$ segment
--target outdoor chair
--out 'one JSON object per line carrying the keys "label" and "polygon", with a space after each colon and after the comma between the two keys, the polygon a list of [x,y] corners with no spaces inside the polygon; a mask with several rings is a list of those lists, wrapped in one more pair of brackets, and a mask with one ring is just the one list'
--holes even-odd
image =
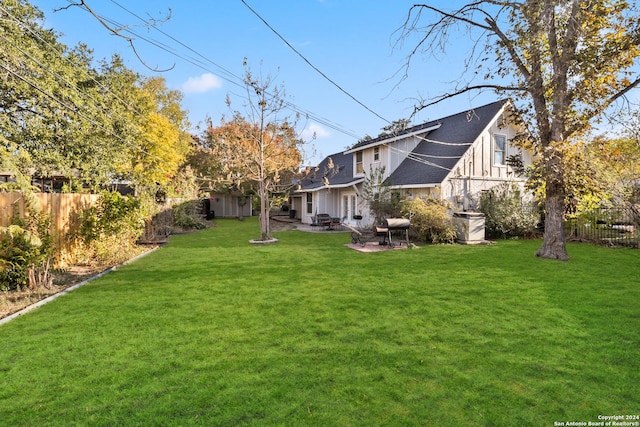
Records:
{"label": "outdoor chair", "polygon": [[341,223],[340,218],[331,217],[329,214],[317,214],[315,218],[314,224],[318,226],[322,226],[326,230],[332,230],[340,227]]}

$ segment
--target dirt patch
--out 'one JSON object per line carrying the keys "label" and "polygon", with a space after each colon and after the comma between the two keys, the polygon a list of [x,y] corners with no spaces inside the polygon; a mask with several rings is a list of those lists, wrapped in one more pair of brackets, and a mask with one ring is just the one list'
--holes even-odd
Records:
{"label": "dirt patch", "polygon": [[107,270],[112,269],[125,264],[158,248],[158,244],[146,247],[140,252],[128,261],[116,265],[88,266],[70,266],[64,269],[58,270],[53,270],[52,275],[53,284],[50,288],[31,289],[27,289],[19,291],[0,292],[0,319],[7,317],[53,295],[57,294],[79,283],[98,275]]}
{"label": "dirt patch", "polygon": [[272,217],[270,220],[270,231],[274,232],[291,230],[296,229],[296,224],[300,222],[297,220],[282,216]]}
{"label": "dirt patch", "polygon": [[6,317],[42,300],[50,296],[58,293],[105,270],[105,267],[75,266],[61,271],[56,271],[52,273],[53,279],[53,286],[34,290],[28,289],[18,291],[0,292],[0,319]]}
{"label": "dirt patch", "polygon": [[400,245],[396,245],[392,248],[386,245],[381,245],[376,242],[366,242],[365,245],[351,243],[346,245],[348,247],[359,252],[367,253],[374,252],[380,252],[393,250],[397,250],[408,249],[408,246],[405,244]]}

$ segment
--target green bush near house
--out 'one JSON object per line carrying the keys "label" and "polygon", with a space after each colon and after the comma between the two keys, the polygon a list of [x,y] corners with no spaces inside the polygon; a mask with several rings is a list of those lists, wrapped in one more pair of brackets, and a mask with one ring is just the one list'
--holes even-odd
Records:
{"label": "green bush near house", "polygon": [[454,243],[457,236],[456,229],[449,208],[445,202],[431,198],[426,199],[418,198],[401,201],[402,211],[403,216],[411,218],[411,226],[410,231],[419,242],[436,244],[443,243]]}
{"label": "green bush near house", "polygon": [[541,220],[539,211],[533,208],[533,203],[524,203],[522,194],[517,184],[511,183],[504,183],[481,193],[480,200],[480,210],[485,216],[485,228],[487,237],[492,238],[530,237],[536,234],[536,227]]}

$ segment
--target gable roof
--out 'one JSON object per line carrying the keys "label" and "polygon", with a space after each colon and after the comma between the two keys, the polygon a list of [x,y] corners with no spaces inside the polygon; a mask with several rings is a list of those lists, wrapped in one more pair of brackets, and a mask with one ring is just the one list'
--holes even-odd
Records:
{"label": "gable roof", "polygon": [[307,191],[316,191],[329,186],[334,188],[347,187],[362,182],[364,178],[354,178],[353,173],[353,158],[352,154],[337,153],[328,156],[316,167],[308,173],[300,181],[300,187]]}
{"label": "gable roof", "polygon": [[[392,172],[387,181],[392,186],[440,184],[455,165],[480,135],[491,123],[497,115],[509,101],[503,100],[443,118],[431,123],[432,125],[438,123],[440,127],[418,137],[422,140],[405,160]],[[427,129],[430,127],[422,125]]]}
{"label": "gable roof", "polygon": [[421,140],[412,152],[400,164],[387,179],[387,183],[392,186],[424,186],[440,184],[455,165],[480,135],[492,122],[503,108],[508,104],[510,100],[502,100],[412,127],[393,135],[388,135],[365,141],[361,141],[346,151],[328,156],[313,170],[300,181],[300,188],[306,191],[316,191],[329,186],[333,188],[347,187],[365,181],[363,177],[353,178],[353,153],[365,149],[381,145],[387,145],[394,141],[414,136]]}

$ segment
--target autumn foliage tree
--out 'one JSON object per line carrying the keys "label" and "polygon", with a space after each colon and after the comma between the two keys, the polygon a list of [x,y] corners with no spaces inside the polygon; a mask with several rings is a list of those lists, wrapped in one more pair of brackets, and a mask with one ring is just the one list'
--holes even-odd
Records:
{"label": "autumn foliage tree", "polygon": [[463,75],[453,90],[417,106],[418,110],[463,93],[492,90],[502,95],[508,94],[518,106],[532,144],[540,159],[545,191],[545,228],[543,244],[535,255],[545,258],[567,260],[564,218],[567,191],[565,154],[572,150],[572,143],[584,135],[594,120],[640,83],[634,64],[640,52],[640,18],[635,4],[622,0],[520,0],[506,1],[481,0],[468,3],[459,8],[448,10],[425,4],[413,5],[400,34],[400,40],[409,40],[410,35],[418,37],[405,65],[408,71],[412,57],[420,53],[436,54],[447,50],[449,36],[464,28],[470,37],[470,53],[463,67]]}
{"label": "autumn foliage tree", "polygon": [[630,127],[621,136],[611,139],[601,136],[594,139],[585,149],[585,156],[596,172],[593,178],[598,180],[602,189],[603,204],[611,204],[622,207],[636,224],[640,225],[640,140],[639,136],[640,124],[636,113],[629,118]]}
{"label": "autumn foliage tree", "polygon": [[271,195],[282,187],[292,183],[283,182],[283,177],[290,176],[299,169],[302,159],[300,148],[302,141],[297,135],[295,129],[295,122],[290,121],[288,117],[279,117],[283,107],[283,95],[278,87],[272,86],[270,78],[260,82],[247,72],[245,76],[245,83],[247,90],[247,119],[238,111],[233,111],[233,118],[228,121],[222,120],[219,126],[215,127],[211,124],[205,132],[203,138],[216,164],[210,168],[219,170],[217,182],[241,194],[255,193],[260,200],[260,240],[270,240],[269,212],[271,207]]}
{"label": "autumn foliage tree", "polygon": [[59,41],[60,35],[43,27],[44,15],[26,0],[3,2],[0,6],[0,36],[3,46],[0,52],[0,143],[5,149],[0,151],[1,161],[7,154],[20,159],[13,164],[13,173],[43,177],[63,175],[71,180],[71,190],[95,191],[106,186],[116,178],[126,179],[138,188],[162,183],[181,166],[190,147],[189,126],[186,113],[180,106],[182,93],[167,88],[164,79],[159,77],[145,78],[127,68],[119,56],[115,55],[109,60],[95,60],[89,48],[82,44],[71,49]]}

